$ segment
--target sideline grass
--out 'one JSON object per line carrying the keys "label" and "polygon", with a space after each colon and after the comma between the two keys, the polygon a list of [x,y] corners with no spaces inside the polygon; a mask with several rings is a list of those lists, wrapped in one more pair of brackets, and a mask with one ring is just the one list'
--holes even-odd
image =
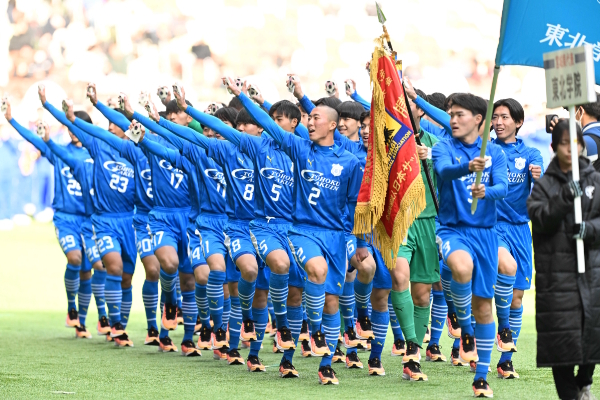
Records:
{"label": "sideline grass", "polygon": [[[3,257],[0,285],[0,337],[4,340],[0,350],[0,399],[53,398],[64,395],[81,399],[120,398],[249,398],[313,399],[318,398],[414,398],[445,399],[467,398],[472,395],[470,387],[473,377],[467,368],[452,367],[447,363],[430,363],[423,361],[423,371],[429,375],[429,382],[419,383],[402,381],[401,359],[389,356],[391,339],[389,334],[382,361],[387,375],[383,377],[368,377],[366,370],[346,370],[341,363],[334,366],[341,383],[336,387],[322,387],[317,383],[316,374],[318,360],[295,357],[294,363],[301,374],[300,380],[283,380],[278,377],[277,367],[281,358],[271,352],[270,341],[266,341],[261,357],[268,367],[266,373],[252,375],[242,366],[228,366],[225,362],[212,360],[212,352],[204,351],[202,358],[183,358],[178,353],[164,354],[157,352],[156,347],[144,347],[145,323],[140,293],[143,270],[138,269],[134,283],[134,310],[128,330],[136,347],[128,349],[118,349],[94,333],[92,340],[75,340],[73,330],[64,327],[65,301],[63,280],[65,260],[54,237],[51,225],[34,225],[0,233],[0,251]],[[535,369],[535,330],[533,314],[533,296],[527,295],[523,329],[514,361],[522,379],[509,381],[496,380],[494,370],[488,377],[496,398],[526,399],[547,399],[556,397],[550,369]],[[451,343],[444,331],[441,344],[443,353],[449,357]],[[92,300],[87,326],[93,328],[96,317]],[[183,333],[181,326],[171,337],[179,347]],[[494,350],[491,365],[496,365],[500,353]],[[358,353],[365,364],[369,353]],[[247,350],[240,350],[243,357],[247,356]],[[600,396],[597,384],[594,392]]]}

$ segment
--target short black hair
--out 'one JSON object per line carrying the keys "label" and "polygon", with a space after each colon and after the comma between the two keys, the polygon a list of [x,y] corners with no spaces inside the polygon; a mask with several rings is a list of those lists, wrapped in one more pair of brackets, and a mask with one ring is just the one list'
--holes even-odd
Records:
{"label": "short black hair", "polygon": [[166,111],[159,111],[158,113],[161,118],[167,118],[167,114],[168,115]]}
{"label": "short black hair", "polygon": [[434,92],[434,93],[427,95],[426,99],[428,103],[440,109],[444,109],[445,112],[447,110],[443,108],[446,100],[446,96],[443,94],[439,92]]}
{"label": "short black hair", "polygon": [[427,101],[427,94],[421,90],[415,88],[415,90],[416,94],[424,100]]}
{"label": "short black hair", "polygon": [[243,109],[238,112],[236,119],[234,127],[240,124],[252,124],[262,128],[262,126],[256,121],[254,119],[247,111],[246,109],[242,108]]}
{"label": "short black hair", "polygon": [[583,104],[576,106],[576,108],[582,107],[586,113],[587,114],[597,119],[597,120],[600,119],[600,94],[596,93],[596,101],[591,103]]}
{"label": "short black hair", "polygon": [[222,121],[226,122],[230,122],[233,127],[237,126],[236,125],[236,121],[238,113],[238,112],[235,108],[229,107],[224,107],[217,110],[214,115],[216,117]]}
{"label": "short black hair", "polygon": [[339,114],[336,109],[336,108],[331,106],[332,102],[327,99],[336,99],[331,97],[326,97],[318,100],[314,103],[316,107],[323,106],[328,108],[332,110],[332,112],[330,116],[334,122],[339,123]]}
{"label": "short black hair", "polygon": [[300,124],[301,116],[301,112],[298,106],[287,100],[282,100],[277,102],[272,105],[269,111],[269,115],[273,118],[274,113],[277,112],[277,114],[287,118],[291,121],[292,119],[296,119],[298,124]]}
{"label": "short black hair", "polygon": [[74,113],[75,117],[76,117],[88,123],[92,124],[92,121],[88,113],[84,111],[75,111]]}
{"label": "short black hair", "polygon": [[302,107],[300,102],[296,102],[296,104],[295,105],[300,109],[301,113],[303,112],[306,113],[308,112]]}
{"label": "short black hair", "polygon": [[479,125],[479,129],[484,122],[487,109],[486,101],[482,98],[468,93],[460,93],[452,97],[452,105],[456,105],[470,111],[474,116],[481,115],[482,119]]}
{"label": "short black hair", "polygon": [[[569,119],[560,119],[558,123],[554,127],[552,132],[552,136],[551,147],[555,153],[559,144],[562,139],[564,132],[569,132],[570,127],[569,123]],[[581,144],[585,150],[585,142],[583,138],[582,130],[578,125],[576,128],[578,144]]]}
{"label": "short black hair", "polygon": [[323,97],[317,100],[316,103],[314,100],[313,102],[316,106],[318,102],[319,104],[328,106],[337,110],[337,108],[341,103],[342,105],[342,101],[335,97],[331,97],[327,96],[329,97]]}
{"label": "short black hair", "polygon": [[[495,102],[493,106],[493,112],[499,107],[504,106],[508,108],[511,117],[515,123],[524,122],[524,110],[521,104],[516,100],[512,98],[505,98],[507,99],[502,99]],[[520,127],[515,128],[517,134],[520,128]]]}
{"label": "short black hair", "polygon": [[370,111],[364,111],[360,116],[359,122],[362,124],[366,118],[370,118]]}
{"label": "short black hair", "polygon": [[444,111],[448,111],[451,107],[453,102],[453,98],[458,95],[464,94],[466,94],[461,92],[457,92],[449,95],[444,102]]}
{"label": "short black hair", "polygon": [[363,106],[361,104],[354,101],[346,101],[338,105],[336,109],[339,115],[339,118],[350,118],[359,121],[360,117],[364,110]]}
{"label": "short black hair", "polygon": [[[174,113],[178,113],[178,112],[182,111],[179,107],[177,103],[177,100],[173,99],[174,100],[169,101],[166,106],[166,111],[167,115]],[[187,100],[185,100],[186,104],[193,107],[191,103]]]}
{"label": "short black hair", "polygon": [[235,109],[239,112],[240,111],[244,108],[242,104],[240,99],[236,96],[229,101],[228,107],[231,107]]}

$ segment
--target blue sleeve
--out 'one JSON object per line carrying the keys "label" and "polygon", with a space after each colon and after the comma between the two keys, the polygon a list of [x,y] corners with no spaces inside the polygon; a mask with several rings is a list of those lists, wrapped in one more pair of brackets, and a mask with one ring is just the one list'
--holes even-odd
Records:
{"label": "blue sleeve", "polygon": [[[447,145],[443,142],[440,142],[432,148],[432,157],[436,174],[444,181],[451,181],[457,179],[470,173],[468,162],[458,164],[454,164],[451,155],[446,149]],[[504,164],[506,168],[506,160]]]}
{"label": "blue sleeve", "polygon": [[444,128],[440,127],[436,125],[432,122],[426,119],[422,118],[420,121],[420,127],[427,132],[431,134],[437,138],[441,140],[445,139],[447,137],[447,133]]}
{"label": "blue sleeve", "polygon": [[[508,192],[507,160],[505,155],[498,147],[493,156],[493,160],[491,172],[491,178],[494,185],[486,187],[485,199],[498,200],[502,199],[507,196]],[[492,146],[496,147],[496,145],[490,144]]]}
{"label": "blue sleeve", "polygon": [[89,149],[93,142],[93,138],[90,138],[88,134],[78,127],[73,124],[70,120],[68,120],[65,114],[57,109],[50,103],[47,102],[42,105],[46,108],[55,119],[65,126],[82,142],[83,146]]}
{"label": "blue sleeve", "polygon": [[304,95],[302,99],[299,100],[301,106],[309,115],[315,107],[314,105],[306,95]]}
{"label": "blue sleeve", "polygon": [[[204,113],[190,106],[186,107],[186,113],[198,121],[204,126],[207,126],[211,129],[217,132],[223,136],[225,136],[224,131],[229,130],[229,134],[233,136],[235,129],[227,125],[219,119],[213,116]],[[207,150],[210,141],[204,136],[196,133],[195,137],[202,143],[196,143]],[[193,144],[199,141],[198,140],[194,141],[190,140]]]}
{"label": "blue sleeve", "polygon": [[116,125],[125,132],[129,129],[130,121],[124,115],[117,111],[109,107],[99,101],[96,103],[96,107],[108,120]]}
{"label": "blue sleeve", "polygon": [[432,105],[425,100],[418,96],[417,97],[414,102],[417,106],[423,110],[429,117],[439,124],[448,132],[452,132],[450,125],[450,115],[444,111]]}
{"label": "blue sleeve", "polygon": [[359,95],[355,90],[350,97],[355,101],[361,104],[366,111],[370,111],[371,105],[371,103],[366,101],[366,100]]}
{"label": "blue sleeve", "polygon": [[9,122],[17,131],[23,138],[29,142],[41,152],[43,156],[48,158],[48,154],[52,155],[52,152],[49,152],[46,144],[43,139],[38,136],[32,132],[28,129],[19,124],[13,117]]}
{"label": "blue sleeve", "polygon": [[300,123],[298,123],[295,130],[295,134],[300,137],[306,140],[310,140],[308,129],[302,124]]}
{"label": "blue sleeve", "polygon": [[80,161],[71,155],[63,146],[59,145],[52,140],[49,140],[46,144],[51,151],[67,165],[72,169],[75,169]]}
{"label": "blue sleeve", "polygon": [[[590,136],[586,135],[583,136],[583,137],[585,144],[586,153],[586,157],[593,163],[594,162],[598,159],[598,150],[597,146],[595,142]],[[544,164],[539,164],[542,165]]]}
{"label": "blue sleeve", "polygon": [[[532,148],[530,149],[531,153],[532,151],[530,165],[533,165],[540,166],[542,171],[541,172],[540,179],[544,174],[544,161],[540,151],[538,149]],[[533,184],[534,180],[531,174],[531,172],[529,172],[529,179]],[[586,137],[587,136],[584,136],[584,141]]]}
{"label": "blue sleeve", "polygon": [[161,117],[159,121],[160,126],[167,129],[171,133],[164,135],[165,138],[181,151],[183,151],[185,141],[189,141],[191,142],[196,139],[197,136],[205,136],[190,128],[174,123],[166,119]]}
{"label": "blue sleeve", "polygon": [[[94,138],[100,138],[104,134],[115,136],[104,130],[104,129],[89,123],[78,118],[75,118],[74,125],[81,129],[83,132],[87,133],[88,141],[90,143],[90,139],[94,140]],[[121,142],[117,142],[120,143],[114,148],[119,151],[121,147]],[[83,144],[89,148],[85,143]]]}
{"label": "blue sleeve", "polygon": [[282,135],[287,134],[268,114],[261,109],[248,98],[244,93],[240,93],[238,97],[245,108],[248,112],[263,128],[274,139],[279,142],[275,137],[277,134]]}
{"label": "blue sleeve", "polygon": [[168,161],[173,165],[181,165],[181,156],[179,152],[173,149],[170,149],[162,145],[155,141],[144,138],[138,145],[143,149],[163,159]]}
{"label": "blue sleeve", "polygon": [[[80,127],[83,129],[90,135],[103,141],[115,149],[120,152],[123,144],[124,140],[109,132],[97,126],[88,123],[84,121],[80,122],[87,124],[86,128]],[[76,120],[76,124],[77,126],[78,117]]]}
{"label": "blue sleeve", "polygon": [[139,122],[152,132],[158,135],[163,137],[168,140],[176,147],[181,150],[179,146],[183,147],[183,144],[179,138],[166,128],[160,125],[149,118],[142,115],[137,112],[134,112],[133,119]]}
{"label": "blue sleeve", "polygon": [[270,110],[272,106],[272,104],[265,100],[262,105],[267,111],[271,111]]}
{"label": "blue sleeve", "polygon": [[362,175],[359,168],[360,168],[358,160],[354,159],[354,163],[352,171],[350,175],[350,179],[348,183],[348,196],[347,200],[348,212],[348,217],[352,227],[353,225],[354,227],[355,209],[357,204],[357,200],[362,180]]}

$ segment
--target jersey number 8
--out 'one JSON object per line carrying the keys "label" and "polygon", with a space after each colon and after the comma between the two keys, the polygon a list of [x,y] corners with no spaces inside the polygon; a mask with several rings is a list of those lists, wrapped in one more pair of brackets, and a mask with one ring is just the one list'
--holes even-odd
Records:
{"label": "jersey number 8", "polygon": [[243,198],[247,201],[251,201],[253,197],[254,187],[254,185],[252,184],[248,184],[245,186],[245,190],[243,194]]}

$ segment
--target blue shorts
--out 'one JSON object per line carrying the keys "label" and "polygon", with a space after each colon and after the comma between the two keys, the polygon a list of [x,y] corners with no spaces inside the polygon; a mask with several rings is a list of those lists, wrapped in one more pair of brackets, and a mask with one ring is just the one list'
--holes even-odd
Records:
{"label": "blue shorts", "polygon": [[499,223],[495,226],[498,238],[498,246],[507,249],[517,263],[516,279],[513,288],[520,290],[529,290],[531,286],[532,274],[532,240],[531,231],[528,223],[518,224],[514,224]]}
{"label": "blue shorts", "polygon": [[257,253],[252,242],[251,235],[250,237],[249,221],[233,220],[229,220],[226,225],[224,233],[225,233],[225,245],[227,246],[230,257],[235,263],[239,257],[245,254],[250,254],[256,257]]}
{"label": "blue shorts", "polygon": [[287,238],[287,234],[292,225],[288,222],[282,223],[273,222],[267,223],[266,220],[255,220],[250,223],[250,229],[253,243],[258,254],[262,261],[266,264],[266,259],[269,253],[274,250],[282,250],[287,252],[290,261],[289,278],[288,285],[303,289],[305,285],[306,275],[305,271],[299,267],[295,259]]}
{"label": "blue shorts", "polygon": [[153,248],[154,252],[162,247],[167,246],[173,247],[177,251],[179,262],[179,266],[178,270],[183,273],[192,273],[187,253],[188,247],[187,234],[187,229],[189,209],[177,209],[171,210],[155,207],[148,215],[149,222],[148,223],[152,239]]}
{"label": "blue shorts", "polygon": [[93,265],[99,261],[101,261],[99,252],[97,248],[93,231],[92,225],[91,218],[85,218],[81,226],[81,238],[85,252],[87,262],[82,263],[82,272],[90,271]]}
{"label": "blue shorts", "polygon": [[225,283],[233,283],[233,282],[237,283],[241,277],[241,273],[237,268],[235,264],[231,258],[229,257],[225,257],[226,269],[226,278]]}
{"label": "blue shorts", "polygon": [[342,292],[345,279],[347,260],[345,236],[343,231],[328,230],[302,225],[296,225],[291,227],[288,233],[289,242],[297,263],[301,268],[305,269],[306,262],[315,257],[324,257],[328,266],[328,270],[325,285],[325,290],[328,294],[339,296]]}
{"label": "blue shorts", "polygon": [[81,226],[86,217],[79,215],[75,215],[62,212],[56,212],[53,217],[53,221],[54,223],[56,236],[62,249],[65,254],[73,250],[77,250],[81,251],[83,247],[81,240]]}
{"label": "blue shorts", "polygon": [[222,217],[214,216],[204,216],[200,215],[197,220],[196,224],[200,233],[200,239],[204,258],[207,259],[214,254],[221,254],[225,259],[227,254],[227,249],[225,245],[225,238],[224,231],[227,221],[227,217],[223,216]]}
{"label": "blue shorts", "polygon": [[266,267],[266,266],[263,261],[259,259],[259,268],[256,283],[256,289],[260,290],[264,290],[269,291],[270,269]]}
{"label": "blue shorts", "polygon": [[133,218],[133,224],[135,233],[137,250],[140,260],[148,256],[154,255],[154,250],[152,244],[152,239],[148,229],[148,220],[149,222],[148,214],[135,214]]}
{"label": "blue shorts", "polygon": [[498,237],[494,228],[452,227],[444,226],[440,226],[437,233],[442,240],[442,251],[445,264],[450,254],[457,250],[462,250],[467,252],[471,257],[473,261],[472,286],[472,291],[473,295],[483,298],[490,299],[494,297],[494,288],[497,278],[498,252]]}
{"label": "blue shorts", "polygon": [[134,238],[135,236],[131,214],[117,215],[93,215],[91,218],[96,244],[101,258],[111,252],[120,252],[123,263],[123,272],[130,274],[134,273],[137,258],[136,247]]}
{"label": "blue shorts", "polygon": [[370,246],[369,250],[374,258],[376,265],[376,269],[375,274],[373,278],[373,288],[377,289],[392,290],[392,280],[390,272],[385,264],[380,251],[373,246]]}
{"label": "blue shorts", "polygon": [[192,269],[195,270],[199,266],[207,264],[202,251],[200,241],[199,232],[194,221],[188,221],[187,231],[188,243],[188,256]]}

